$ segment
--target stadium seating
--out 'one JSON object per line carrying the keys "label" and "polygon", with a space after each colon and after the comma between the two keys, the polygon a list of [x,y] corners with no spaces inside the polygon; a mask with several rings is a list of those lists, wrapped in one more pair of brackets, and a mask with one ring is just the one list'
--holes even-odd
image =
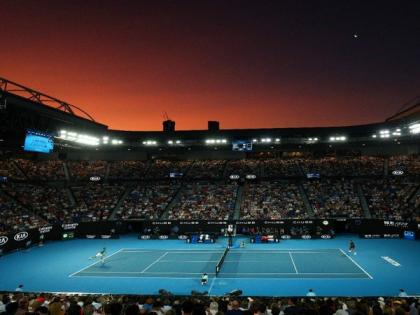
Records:
{"label": "stadium seating", "polygon": [[303,201],[300,195],[297,185],[285,182],[271,181],[263,181],[258,183],[250,183],[245,190],[245,197],[242,204],[241,211],[241,218],[246,219],[270,219],[275,220],[285,218],[304,218],[308,217],[304,207]]}
{"label": "stadium seating", "polygon": [[[3,234],[20,228],[37,227],[49,223],[65,223],[108,220],[112,214],[114,219],[174,219],[195,220],[204,218],[225,220],[234,217],[235,213],[240,219],[329,218],[363,218],[366,214],[374,218],[400,220],[414,220],[420,217],[420,156],[395,156],[388,158],[366,156],[340,158],[334,157],[312,158],[308,157],[288,158],[268,158],[233,160],[203,160],[173,161],[165,160],[143,161],[75,161],[63,162],[58,160],[40,161],[20,158],[0,160],[0,175],[4,179],[0,188],[2,217],[1,230]],[[318,173],[321,179],[307,179],[306,173]],[[240,175],[240,181],[229,180],[229,175]],[[245,175],[256,175],[255,180],[245,180]],[[396,176],[394,171],[403,171],[403,176]],[[99,181],[91,181],[92,176],[98,177]],[[170,173],[177,173],[176,178],[171,178]]]}
{"label": "stadium seating", "polygon": [[317,217],[324,218],[345,217],[354,218],[359,218],[363,216],[360,200],[355,190],[355,185],[353,180],[335,180],[327,179],[325,180],[305,182],[303,185],[306,191],[316,218]]}
{"label": "stadium seating", "polygon": [[46,221],[28,209],[24,207],[12,198],[3,193],[4,194],[0,194],[0,211],[1,215],[0,226],[0,235],[9,233],[11,231],[18,231],[23,228],[26,229],[40,226],[46,223]]}
{"label": "stadium seating", "polygon": [[183,190],[182,194],[179,201],[170,211],[168,217],[170,219],[191,219],[196,220],[205,218],[206,219],[217,219],[226,220],[232,216],[237,194],[237,187],[235,183],[196,182],[191,183],[187,183]]}
{"label": "stadium seating", "polygon": [[410,200],[419,188],[418,180],[387,178],[385,179],[375,180],[371,180],[364,182],[363,187],[369,206],[370,212],[374,218],[380,218],[392,220],[408,220],[414,218],[418,215],[419,208],[414,206],[414,204],[419,197],[413,201]]}
{"label": "stadium seating", "polygon": [[121,207],[117,213],[117,218],[126,219],[159,219],[179,188],[180,184],[174,184],[170,182],[149,182],[142,185],[136,186],[125,199]]}

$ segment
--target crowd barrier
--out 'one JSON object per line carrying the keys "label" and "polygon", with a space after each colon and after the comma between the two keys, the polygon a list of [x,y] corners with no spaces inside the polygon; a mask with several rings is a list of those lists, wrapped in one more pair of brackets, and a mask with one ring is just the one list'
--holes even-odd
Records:
{"label": "crowd barrier", "polygon": [[319,238],[326,239],[333,238],[336,234],[336,227],[344,224],[350,227],[346,230],[357,234],[363,238],[391,238],[420,239],[420,222],[413,222],[370,219],[321,219],[293,220],[288,220],[177,220],[135,221],[136,227],[134,231],[131,226],[134,222],[115,221],[89,222],[55,225],[49,225],[38,228],[23,230],[0,236],[0,254],[10,251],[27,248],[35,244],[39,244],[45,241],[62,240],[77,238],[118,238],[120,234],[131,232],[138,232],[141,239],[185,239],[194,234],[225,235],[229,224],[239,234],[253,237],[257,235],[275,235],[284,240],[292,238],[303,239]]}

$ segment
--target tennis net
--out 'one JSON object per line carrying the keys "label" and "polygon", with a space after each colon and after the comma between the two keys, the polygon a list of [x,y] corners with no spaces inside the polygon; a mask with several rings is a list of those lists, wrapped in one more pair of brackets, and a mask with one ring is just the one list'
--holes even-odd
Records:
{"label": "tennis net", "polygon": [[229,251],[229,247],[226,247],[226,248],[222,256],[216,266],[216,277],[217,277],[221,269],[223,263],[225,259],[225,258]]}

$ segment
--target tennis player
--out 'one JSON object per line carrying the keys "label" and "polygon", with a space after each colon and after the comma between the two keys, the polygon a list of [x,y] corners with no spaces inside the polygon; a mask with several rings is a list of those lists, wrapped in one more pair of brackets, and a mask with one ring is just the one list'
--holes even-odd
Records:
{"label": "tennis player", "polygon": [[96,254],[97,255],[91,257],[90,259],[97,259],[101,261],[103,265],[105,263],[106,253],[106,249],[105,247],[100,251]]}
{"label": "tennis player", "polygon": [[354,254],[354,255],[358,254],[356,252],[356,247],[355,243],[351,240],[350,239],[349,248],[349,252]]}
{"label": "tennis player", "polygon": [[201,278],[201,285],[206,285],[208,282],[208,277],[207,273],[203,273],[202,277]]}

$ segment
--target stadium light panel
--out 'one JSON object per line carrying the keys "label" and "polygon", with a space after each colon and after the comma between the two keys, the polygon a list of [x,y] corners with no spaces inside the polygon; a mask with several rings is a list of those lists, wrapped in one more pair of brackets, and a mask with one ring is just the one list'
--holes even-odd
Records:
{"label": "stadium light panel", "polygon": [[157,145],[157,141],[153,140],[146,140],[142,142],[144,146],[145,145],[148,146],[152,146]]}
{"label": "stadium light panel", "polygon": [[419,134],[420,132],[420,123],[415,123],[411,125],[410,124],[409,129],[411,134]]}
{"label": "stadium light panel", "polygon": [[174,144],[173,143],[173,142],[174,141],[170,140],[166,142],[170,145]]}
{"label": "stadium light panel", "polygon": [[[206,139],[205,142],[207,144],[225,144],[227,143],[227,139]],[[181,143],[179,140],[178,144]]]}
{"label": "stadium light panel", "polygon": [[343,142],[347,140],[347,137],[345,136],[332,136],[328,139],[332,142],[336,142],[338,141]]}
{"label": "stadium light panel", "polygon": [[176,140],[176,144],[180,144],[182,142],[180,140]]}

